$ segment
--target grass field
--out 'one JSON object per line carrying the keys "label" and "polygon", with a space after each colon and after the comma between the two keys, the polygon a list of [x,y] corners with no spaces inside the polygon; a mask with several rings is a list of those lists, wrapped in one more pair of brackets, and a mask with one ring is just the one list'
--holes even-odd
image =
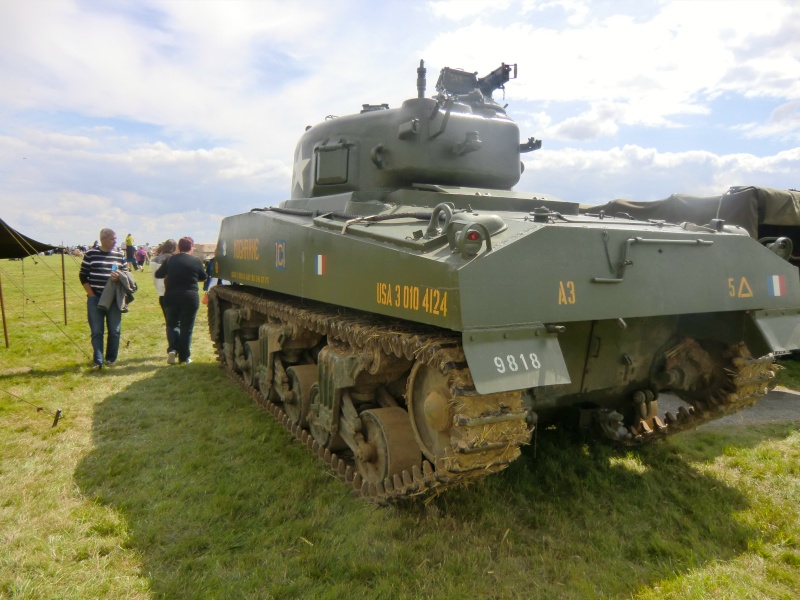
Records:
{"label": "grass field", "polygon": [[[92,373],[84,294],[77,280],[78,262],[67,258],[68,326],[63,323],[60,256],[0,262],[11,348],[0,351],[0,598],[62,599],[113,598],[691,598],[797,598],[800,593],[800,422],[694,431],[639,449],[624,452],[591,440],[579,440],[555,430],[542,431],[513,466],[484,483],[442,495],[427,503],[382,508],[359,501],[227,379],[214,360],[203,307],[197,318],[192,365],[167,365],[162,317],[149,272],[139,275],[140,290],[123,322],[122,347],[116,367]],[[800,369],[790,363],[785,380],[796,386]],[[51,427],[55,409],[64,411],[60,424]]]}

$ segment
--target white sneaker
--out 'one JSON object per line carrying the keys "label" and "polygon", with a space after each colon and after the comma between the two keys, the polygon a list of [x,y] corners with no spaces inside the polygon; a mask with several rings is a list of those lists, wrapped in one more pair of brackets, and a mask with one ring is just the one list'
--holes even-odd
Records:
{"label": "white sneaker", "polygon": [[167,364],[175,364],[177,359],[177,356],[175,351],[170,351],[168,354]]}

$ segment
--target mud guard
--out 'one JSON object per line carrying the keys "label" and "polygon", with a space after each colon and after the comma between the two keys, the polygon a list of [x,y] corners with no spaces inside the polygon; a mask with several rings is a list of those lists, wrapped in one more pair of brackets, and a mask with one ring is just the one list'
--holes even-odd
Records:
{"label": "mud guard", "polygon": [[463,347],[476,389],[480,394],[486,394],[558,384],[567,384],[571,382],[556,334],[548,333],[544,325],[539,325],[511,328],[465,330],[463,334]]}
{"label": "mud guard", "polygon": [[[761,354],[772,352],[780,354],[789,352],[800,348],[800,323],[797,318],[800,313],[800,308],[794,309],[783,309],[754,311],[751,315],[756,330],[760,335],[760,341],[763,346],[759,349]],[[757,342],[751,343],[748,339],[748,346],[753,350]]]}

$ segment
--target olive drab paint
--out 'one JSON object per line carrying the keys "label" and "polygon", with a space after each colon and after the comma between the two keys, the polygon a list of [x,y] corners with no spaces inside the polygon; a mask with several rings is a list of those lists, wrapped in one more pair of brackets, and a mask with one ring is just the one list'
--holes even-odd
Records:
{"label": "olive drab paint", "polygon": [[[699,407],[703,396],[722,396],[724,371],[762,356],[800,348],[800,279],[796,268],[732,223],[672,223],[581,211],[578,204],[538,192],[513,191],[524,167],[521,158],[542,145],[536,138],[525,138],[492,94],[516,75],[516,65],[503,65],[485,77],[454,69],[442,68],[434,97],[425,97],[424,67],[420,65],[417,96],[392,109],[387,105],[364,105],[358,114],[329,119],[306,130],[296,146],[290,197],[279,204],[223,219],[215,258],[219,276],[239,291],[321,303],[330,308],[383,317],[387,332],[395,322],[416,324],[457,335],[477,394],[515,394],[523,404],[528,425],[574,420],[615,440],[646,435],[666,427],[654,414],[659,391],[672,390]],[[237,324],[252,314],[226,319],[232,353],[257,370],[279,355],[262,342],[260,355],[247,355],[248,338],[277,335],[255,325],[236,347]],[[335,394],[326,406],[335,406],[347,389],[329,379],[344,359],[322,354],[331,365],[320,368],[319,393]],[[324,443],[337,431],[339,415],[335,407],[321,436]],[[410,379],[397,390],[415,385],[415,378],[399,367],[390,376]],[[412,423],[424,454],[426,440],[412,414]],[[391,402],[414,412],[401,394]],[[500,406],[485,413],[496,421],[505,409]],[[357,419],[363,407],[355,401],[349,418]],[[432,423],[444,427],[450,422],[437,416]],[[441,406],[429,399],[431,415]],[[344,440],[356,452],[355,437]],[[756,378],[770,376],[765,365]]]}

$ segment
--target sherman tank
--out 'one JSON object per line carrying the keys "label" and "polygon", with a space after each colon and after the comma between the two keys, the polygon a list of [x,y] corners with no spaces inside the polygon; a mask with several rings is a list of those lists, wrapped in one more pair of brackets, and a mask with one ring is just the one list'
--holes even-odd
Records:
{"label": "sherman tank", "polygon": [[[649,442],[750,405],[773,384],[775,356],[800,346],[800,282],[784,237],[761,245],[742,228],[715,217],[704,223],[676,222],[594,212],[544,193],[513,191],[524,168],[520,156],[542,146],[534,137],[521,138],[519,128],[492,96],[516,75],[516,65],[504,64],[484,77],[458,69],[442,68],[432,97],[426,97],[426,69],[421,61],[417,73],[417,95],[396,107],[364,104],[358,114],[329,119],[306,130],[295,148],[291,195],[284,202],[223,219],[216,249],[214,274],[229,283],[213,287],[209,295],[209,333],[228,372],[348,485],[368,499],[385,502],[429,495],[497,473],[518,457],[537,427],[567,425],[626,446]],[[658,412],[659,394],[673,392],[686,403],[676,414]]]}

